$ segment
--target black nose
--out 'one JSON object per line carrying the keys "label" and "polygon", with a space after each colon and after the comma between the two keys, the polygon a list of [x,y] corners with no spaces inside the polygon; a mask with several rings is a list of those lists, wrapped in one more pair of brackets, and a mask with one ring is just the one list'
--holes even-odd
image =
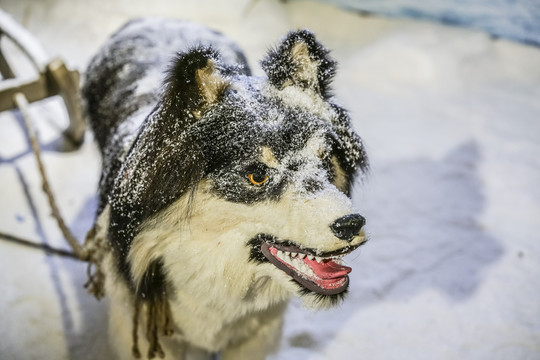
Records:
{"label": "black nose", "polygon": [[337,219],[333,224],[329,225],[335,236],[342,240],[350,242],[355,236],[359,234],[362,228],[365,224],[365,218],[359,214],[350,214]]}

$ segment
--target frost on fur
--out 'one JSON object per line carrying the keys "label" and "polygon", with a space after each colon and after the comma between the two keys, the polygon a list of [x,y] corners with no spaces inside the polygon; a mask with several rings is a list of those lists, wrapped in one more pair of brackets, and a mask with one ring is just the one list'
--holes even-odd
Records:
{"label": "frost on fur", "polygon": [[[234,43],[219,33],[191,23],[171,20],[141,19],[130,23],[116,33],[90,64],[83,93],[87,101],[87,111],[103,154],[104,164],[100,190],[100,213],[107,209],[109,223],[105,236],[111,249],[102,268],[113,299],[111,311],[122,315],[129,308],[135,315],[112,317],[112,328],[122,329],[121,319],[133,319],[133,352],[136,356],[146,349],[149,357],[166,355],[176,349],[221,352],[235,358],[263,359],[278,336],[286,301],[292,295],[300,296],[311,307],[327,307],[339,302],[347,292],[350,268],[341,263],[340,258],[365,243],[364,219],[353,210],[349,194],[356,175],[367,170],[367,158],[361,140],[352,128],[348,113],[334,101],[329,87],[337,65],[326,50],[308,30],[292,31],[261,61],[267,77],[252,77],[243,55]],[[138,338],[139,324],[147,329],[146,340]],[[160,334],[172,336],[167,343],[158,341]]]}
{"label": "frost on fur", "polygon": [[267,56],[262,62],[262,66],[266,73],[270,82],[280,90],[288,86],[295,86],[305,89],[309,89],[319,94],[327,100],[330,96],[330,83],[335,73],[336,67],[336,63],[333,59],[329,57],[329,51],[322,46],[311,32],[307,30],[301,30],[294,32],[290,32],[276,49],[270,51]]}

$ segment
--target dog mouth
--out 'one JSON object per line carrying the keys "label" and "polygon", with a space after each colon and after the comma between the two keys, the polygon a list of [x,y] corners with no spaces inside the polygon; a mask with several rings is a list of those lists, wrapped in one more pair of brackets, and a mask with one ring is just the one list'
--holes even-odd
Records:
{"label": "dog mouth", "polygon": [[319,254],[314,250],[303,248],[291,242],[278,242],[272,237],[260,241],[260,250],[265,259],[290,276],[300,285],[306,289],[312,292],[323,295],[334,295],[339,294],[347,290],[349,283],[349,279],[348,275],[353,269],[343,264],[341,258],[356,249],[360,245],[350,246],[335,251]]}

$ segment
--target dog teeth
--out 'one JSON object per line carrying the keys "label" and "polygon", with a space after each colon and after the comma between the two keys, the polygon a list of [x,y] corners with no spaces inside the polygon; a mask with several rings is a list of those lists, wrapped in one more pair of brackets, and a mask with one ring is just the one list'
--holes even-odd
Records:
{"label": "dog teeth", "polygon": [[277,254],[282,260],[289,259],[291,260],[296,259],[302,260],[306,258],[310,260],[314,260],[320,263],[325,260],[336,261],[341,263],[340,259],[341,260],[346,254],[337,255],[329,257],[326,257],[311,255],[299,252],[293,252],[281,250],[277,250]]}

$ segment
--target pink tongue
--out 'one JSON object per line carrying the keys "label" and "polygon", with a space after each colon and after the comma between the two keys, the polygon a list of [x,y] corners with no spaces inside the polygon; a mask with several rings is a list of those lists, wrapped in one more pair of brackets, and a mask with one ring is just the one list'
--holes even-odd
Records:
{"label": "pink tongue", "polygon": [[316,274],[319,278],[324,279],[332,279],[339,278],[343,277],[352,271],[352,268],[339,264],[331,260],[324,260],[319,263],[314,259],[310,261],[306,256],[303,260]]}

